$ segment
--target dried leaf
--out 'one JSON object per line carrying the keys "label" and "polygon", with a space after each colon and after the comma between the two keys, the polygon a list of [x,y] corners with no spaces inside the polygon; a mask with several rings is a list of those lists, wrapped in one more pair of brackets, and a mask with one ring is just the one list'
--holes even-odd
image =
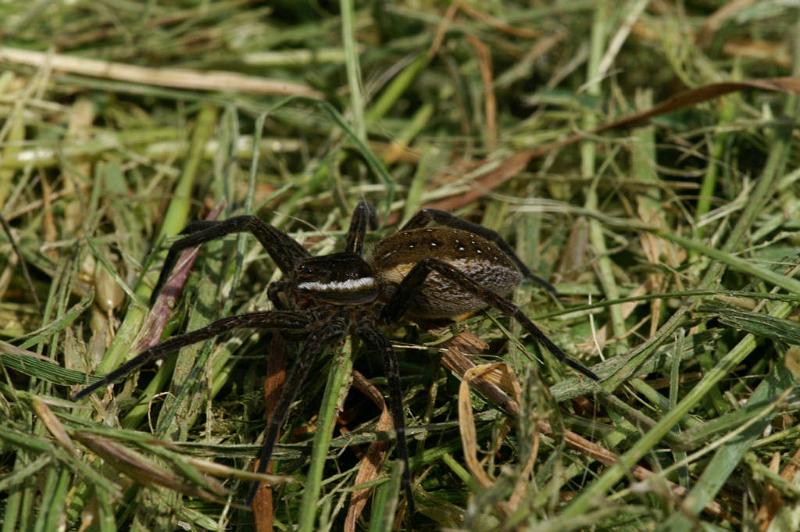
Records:
{"label": "dried leaf", "polygon": [[57,442],[73,456],[78,456],[78,451],[66,430],[59,420],[45,402],[35,397],[32,400],[32,406],[34,410],[47,429]]}

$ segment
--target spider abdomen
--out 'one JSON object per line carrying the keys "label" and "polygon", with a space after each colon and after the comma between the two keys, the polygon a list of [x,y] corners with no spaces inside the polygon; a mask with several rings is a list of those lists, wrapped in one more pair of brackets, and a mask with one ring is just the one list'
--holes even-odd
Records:
{"label": "spider abdomen", "polygon": [[[498,295],[506,295],[522,281],[522,275],[510,259],[493,243],[473,233],[459,229],[438,227],[406,230],[386,238],[377,245],[372,255],[372,263],[376,276],[381,284],[390,286],[399,284],[418,262],[426,258],[434,258],[449,264]],[[425,281],[424,287],[412,301],[408,311],[409,315],[416,318],[431,319],[453,318],[485,307],[484,301],[436,273],[432,273]]]}

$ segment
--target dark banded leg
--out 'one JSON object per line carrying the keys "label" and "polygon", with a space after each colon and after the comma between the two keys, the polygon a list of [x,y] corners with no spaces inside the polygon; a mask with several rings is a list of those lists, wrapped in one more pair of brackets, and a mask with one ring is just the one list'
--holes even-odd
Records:
{"label": "dark banded leg", "polygon": [[483,287],[471,278],[452,266],[437,259],[427,258],[417,263],[403,280],[389,302],[382,311],[382,319],[388,323],[394,323],[401,319],[409,307],[414,298],[422,288],[427,276],[433,272],[454,283],[460,288],[479,298],[487,304],[512,317],[538,342],[554,355],[558,360],[584,375],[596,381],[600,380],[596,374],[581,364],[571,359],[538,328],[525,314],[521,309],[506,299]]}
{"label": "dark banded leg", "polygon": [[371,324],[364,324],[357,329],[357,333],[368,348],[378,351],[382,354],[384,369],[388,381],[389,395],[389,405],[397,437],[397,449],[398,455],[404,466],[402,483],[406,496],[409,514],[414,514],[414,504],[411,486],[411,477],[408,446],[406,436],[406,428],[403,409],[399,367],[397,356],[388,339]]}
{"label": "dark banded leg", "polygon": [[345,250],[358,255],[362,255],[365,236],[368,229],[372,230],[377,229],[377,217],[373,207],[367,202],[361,199],[353,212],[348,232]]}
{"label": "dark banded leg", "polygon": [[529,268],[523,263],[510,246],[497,232],[477,224],[462,219],[448,212],[435,209],[422,209],[415,214],[400,230],[413,229],[423,227],[432,222],[462,230],[478,235],[495,244],[511,259],[523,275],[539,284],[556,297],[558,294],[554,286],[543,278],[531,272]]}
{"label": "dark banded leg", "polygon": [[248,232],[255,236],[273,260],[285,275],[291,274],[297,264],[309,256],[308,252],[298,243],[285,233],[254,216],[247,215],[235,217],[221,221],[196,221],[188,225],[180,234],[188,235],[173,243],[169,250],[157,282],[150,297],[152,305],[176,263],[182,250],[235,233]]}
{"label": "dark banded leg", "polygon": [[250,313],[220,319],[202,328],[177,336],[168,339],[143,351],[134,358],[120,366],[99,380],[87,386],[72,396],[72,400],[76,401],[92,393],[98,389],[118,381],[142,366],[158,360],[183,347],[213,338],[230,330],[247,328],[269,330],[290,330],[295,331],[307,329],[310,325],[310,320],[303,314],[296,312],[272,311]]}
{"label": "dark banded leg", "polygon": [[289,299],[289,289],[290,283],[283,280],[278,280],[269,284],[267,288],[267,294],[268,298],[272,303],[275,310],[289,310],[291,306]]}
{"label": "dark banded leg", "polygon": [[[263,444],[258,456],[258,462],[257,473],[262,474],[266,472],[276,441],[278,433],[285,420],[290,406],[306,378],[314,360],[333,344],[344,336],[346,330],[345,325],[341,320],[326,323],[321,330],[315,330],[312,337],[307,340],[296,360],[294,361],[283,385],[283,392],[274,408],[266,429]],[[251,505],[258,489],[258,482],[254,482],[251,486],[248,494],[247,503]]]}

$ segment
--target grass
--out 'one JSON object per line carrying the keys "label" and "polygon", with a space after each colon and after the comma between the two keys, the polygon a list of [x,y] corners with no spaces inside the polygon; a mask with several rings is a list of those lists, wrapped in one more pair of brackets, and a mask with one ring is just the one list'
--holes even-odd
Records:
{"label": "grass", "polygon": [[[3,532],[65,528],[210,529],[440,529],[795,529],[800,521],[797,414],[800,199],[797,81],[748,82],[800,75],[800,12],[788,2],[662,2],[558,1],[525,3],[283,3],[267,6],[242,0],[162,5],[111,1],[104,4],[8,2],[1,7],[0,92],[0,299],[0,515]],[[576,377],[495,312],[480,313],[448,328],[423,332],[409,325],[390,332],[401,359],[417,515],[405,516],[399,468],[380,395],[387,390],[380,360],[349,343],[316,365],[274,452],[270,495],[260,494],[255,512],[242,506],[270,404],[295,351],[266,336],[242,330],[190,348],[77,405],[68,396],[94,375],[104,374],[149,343],[228,315],[268,307],[266,288],[280,273],[253,238],[242,235],[206,245],[182,271],[187,279],[172,304],[150,307],[148,301],[168,244],[191,220],[253,213],[290,234],[317,256],[340,248],[352,208],[363,196],[378,207],[383,227],[368,237],[373,244],[425,205],[442,208],[501,232],[533,270],[557,284],[557,301],[534,284],[520,286],[513,298],[560,345],[603,377],[599,386]],[[647,120],[614,121],[652,110]],[[366,454],[378,457],[374,469],[361,465]],[[478,392],[459,389],[462,377]]]}

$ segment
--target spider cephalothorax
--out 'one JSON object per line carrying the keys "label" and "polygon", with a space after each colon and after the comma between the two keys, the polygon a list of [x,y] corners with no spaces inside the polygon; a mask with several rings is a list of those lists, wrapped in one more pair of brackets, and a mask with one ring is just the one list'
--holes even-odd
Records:
{"label": "spider cephalothorax", "polygon": [[335,305],[357,305],[369,303],[377,299],[379,292],[379,286],[372,268],[362,257],[348,251],[320,257],[315,257],[304,260],[295,271],[291,287],[299,296],[303,296],[312,301],[321,301]]}
{"label": "spider cephalothorax", "polygon": [[[397,355],[381,328],[398,322],[405,316],[418,320],[456,319],[459,315],[491,306],[516,319],[528,333],[560,360],[591,379],[599,380],[593,372],[569,358],[517,307],[504,297],[525,277],[535,279],[553,292],[552,286],[533,275],[497,233],[444,212],[430,209],[420,211],[396,233],[381,240],[368,259],[362,258],[366,230],[376,226],[374,210],[363,200],[354,210],[344,251],[320,257],[311,257],[303,247],[283,232],[253,216],[241,216],[218,222],[194,222],[183,231],[184,236],[171,245],[153,295],[154,301],[182,250],[234,233],[250,232],[259,240],[286,278],[269,285],[268,294],[274,306],[273,310],[222,318],[203,328],[173,337],[144,351],[104,377],[75,394],[76,400],[120,379],[138,368],[185,346],[209,339],[235,328],[248,328],[285,332],[287,337],[301,340],[300,352],[288,373],[281,397],[274,406],[259,457],[258,473],[265,472],[280,428],[286,418],[290,406],[315,360],[350,334],[383,358],[389,389],[389,403],[397,436],[397,452],[405,466],[403,482],[410,509],[413,505]],[[445,227],[426,228],[431,221]]]}

